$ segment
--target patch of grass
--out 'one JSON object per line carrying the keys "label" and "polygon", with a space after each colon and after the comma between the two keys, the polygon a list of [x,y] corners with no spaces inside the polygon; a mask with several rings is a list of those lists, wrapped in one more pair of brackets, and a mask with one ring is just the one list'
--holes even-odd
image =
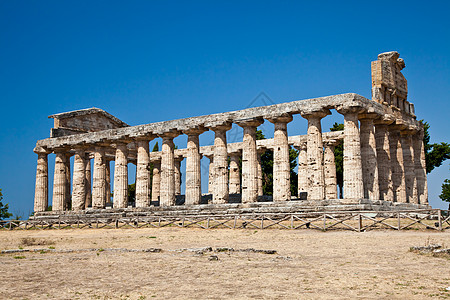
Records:
{"label": "patch of grass", "polygon": [[30,237],[26,237],[21,239],[21,245],[25,246],[29,246],[46,245],[50,245],[54,244],[54,242],[50,240],[40,239],[38,239]]}
{"label": "patch of grass", "polygon": [[47,248],[49,249],[55,249],[55,247],[54,246],[50,246],[50,247]]}
{"label": "patch of grass", "polygon": [[44,250],[42,250],[41,249],[40,254],[44,254],[48,252]]}
{"label": "patch of grass", "polygon": [[24,259],[27,257],[23,256],[15,256],[12,258],[17,259]]}
{"label": "patch of grass", "polygon": [[149,236],[146,238],[151,239],[155,239],[158,237],[154,236]]}

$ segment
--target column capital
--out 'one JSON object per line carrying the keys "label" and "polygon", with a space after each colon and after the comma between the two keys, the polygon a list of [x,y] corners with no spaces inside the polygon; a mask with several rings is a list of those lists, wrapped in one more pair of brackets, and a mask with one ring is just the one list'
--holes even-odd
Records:
{"label": "column capital", "polygon": [[182,133],[187,135],[190,136],[197,136],[201,134],[206,131],[208,131],[208,129],[203,126],[194,126],[196,127],[187,128],[189,129],[182,130]]}
{"label": "column capital", "polygon": [[38,146],[34,148],[33,151],[34,152],[39,155],[45,155],[43,154],[47,155],[51,153],[51,152],[53,152],[48,149],[44,147],[43,147]]}
{"label": "column capital", "polygon": [[336,107],[336,111],[341,114],[345,115],[346,114],[361,114],[366,112],[367,110],[367,109],[361,106],[338,106],[340,107]]}
{"label": "column capital", "polygon": [[156,138],[158,136],[151,134],[145,134],[147,135],[142,135],[134,137],[135,141],[140,142],[149,142]]}
{"label": "column capital", "polygon": [[292,115],[287,113],[285,114],[284,114],[276,116],[268,116],[264,118],[268,120],[268,121],[274,124],[277,123],[288,123],[292,121],[293,119]]}
{"label": "column capital", "polygon": [[228,121],[224,121],[224,122],[212,124],[213,125],[208,126],[208,128],[215,132],[220,131],[227,131],[231,129],[232,127],[232,122]]}
{"label": "column capital", "polygon": [[234,123],[243,128],[248,127],[257,127],[262,124],[264,123],[264,119],[261,117],[255,117],[257,118],[252,118],[235,120]]}
{"label": "column capital", "polygon": [[158,137],[165,139],[173,139],[181,134],[181,132],[177,130],[170,130],[162,133],[158,133]]}
{"label": "column capital", "polygon": [[395,118],[393,116],[389,115],[385,115],[378,119],[375,119],[374,122],[375,125],[389,125],[395,122]]}
{"label": "column capital", "polygon": [[360,121],[363,120],[374,120],[380,117],[381,116],[375,113],[371,113],[363,112],[365,113],[360,113],[358,116],[358,117]]}
{"label": "column capital", "polygon": [[328,139],[330,140],[325,140],[324,142],[324,146],[332,147],[333,148],[340,144],[341,142],[341,140],[340,140]]}
{"label": "column capital", "polygon": [[306,119],[315,118],[317,118],[321,119],[328,115],[332,115],[331,114],[330,110],[326,109],[322,109],[318,110],[314,110],[306,111],[301,112],[301,116]]}

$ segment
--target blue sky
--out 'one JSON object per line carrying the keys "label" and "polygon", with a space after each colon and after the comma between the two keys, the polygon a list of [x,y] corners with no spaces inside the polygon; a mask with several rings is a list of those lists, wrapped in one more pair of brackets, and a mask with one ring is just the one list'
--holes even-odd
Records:
{"label": "blue sky", "polygon": [[[254,105],[264,105],[258,95],[263,91],[275,103],[349,92],[354,92],[370,98],[370,63],[381,52],[397,50],[406,63],[404,71],[409,87],[409,100],[415,104],[417,117],[430,122],[432,142],[450,142],[448,131],[450,124],[448,105],[450,90],[450,2],[443,1],[273,1],[0,1],[0,97],[2,105],[0,123],[0,186],[12,212],[25,215],[32,211],[36,158],[32,150],[37,140],[48,137],[52,122],[47,116],[55,113],[96,106],[133,125],[246,108],[256,98]],[[429,175],[430,204],[434,207],[448,207],[437,198],[443,178],[450,178],[449,161]],[[306,133],[306,123],[299,115],[288,126],[290,135]],[[335,113],[323,121],[323,128],[328,129],[334,121],[341,121],[342,117]],[[273,134],[273,126],[267,122],[262,127],[268,138]],[[201,135],[202,146],[212,142],[211,132]],[[52,184],[54,157],[49,157],[50,188]],[[185,147],[186,137],[180,137],[175,140],[179,147]],[[238,129],[233,129],[230,139],[240,134]]]}

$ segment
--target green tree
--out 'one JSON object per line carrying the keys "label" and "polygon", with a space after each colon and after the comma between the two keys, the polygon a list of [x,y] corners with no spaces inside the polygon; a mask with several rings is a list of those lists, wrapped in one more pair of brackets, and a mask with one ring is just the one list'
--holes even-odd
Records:
{"label": "green tree", "polygon": [[449,211],[450,209],[450,181],[449,179],[445,179],[443,184],[442,185],[442,191],[439,197],[442,201],[449,202]]}
{"label": "green tree", "polygon": [[[339,198],[343,199],[343,143],[340,143],[340,144],[336,146],[334,150],[335,158],[336,170],[337,184],[339,188]],[[336,123],[336,121],[330,129],[332,131],[339,131],[344,130],[344,124]]]}
{"label": "green tree", "polygon": [[2,189],[0,189],[0,220],[2,220],[8,218],[12,216],[12,214],[8,212],[9,206],[9,204],[3,204],[2,201],[3,200]]}
{"label": "green tree", "polygon": [[434,143],[430,144],[430,135],[429,133],[430,125],[422,120],[420,120],[424,127],[424,136],[423,140],[424,144],[424,148],[426,163],[426,172],[429,173],[435,168],[441,166],[444,161],[450,158],[450,144],[444,142],[438,143]]}

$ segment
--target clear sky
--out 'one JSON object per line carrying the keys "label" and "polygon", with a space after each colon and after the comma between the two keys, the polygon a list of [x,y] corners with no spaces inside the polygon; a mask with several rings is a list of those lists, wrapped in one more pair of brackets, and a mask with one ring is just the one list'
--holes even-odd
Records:
{"label": "clear sky", "polygon": [[[418,118],[430,122],[432,142],[449,142],[450,117],[448,108],[450,89],[450,1],[178,1],[0,1],[0,97],[1,101],[0,136],[0,188],[13,213],[27,216],[32,210],[37,155],[32,152],[36,140],[48,137],[52,122],[47,116],[55,113],[91,107],[99,107],[132,125],[241,109],[251,105],[262,105],[349,92],[353,92],[371,98],[370,62],[381,52],[397,50],[407,63],[403,72],[408,81],[409,101],[414,102]],[[432,207],[448,207],[437,198],[443,178],[450,178],[449,161],[429,175],[429,196]],[[288,128],[290,135],[306,133],[306,121],[297,115]],[[334,113],[323,121],[324,132],[335,121],[342,121],[342,117]],[[266,121],[262,128],[268,137],[273,136],[273,126]],[[54,159],[51,154],[49,161],[50,196],[52,183]],[[211,132],[201,135],[201,145],[212,143]],[[240,140],[238,129],[229,133],[229,140]],[[175,142],[181,148],[185,147],[186,137],[178,137]],[[263,91],[267,96],[257,97]]]}

